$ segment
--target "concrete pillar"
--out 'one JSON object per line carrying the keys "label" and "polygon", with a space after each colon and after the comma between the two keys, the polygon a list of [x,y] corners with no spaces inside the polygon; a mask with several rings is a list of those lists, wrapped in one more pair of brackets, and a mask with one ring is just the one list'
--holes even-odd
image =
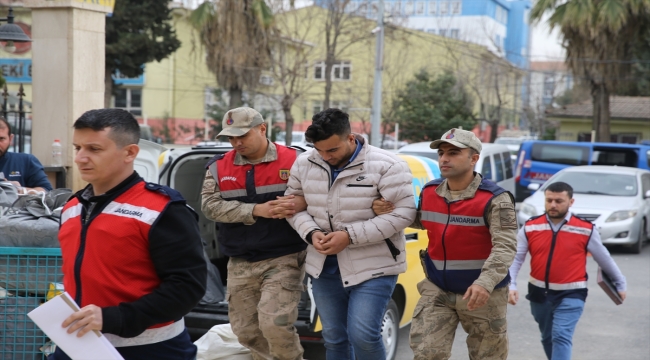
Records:
{"label": "concrete pillar", "polygon": [[66,183],[67,187],[77,190],[85,186],[74,163],[74,150],[72,144],[72,126],[75,120],[86,111],[92,109],[103,108],[104,104],[105,32],[106,13],[113,12],[108,0],[24,0],[24,5],[32,9],[32,86],[33,95],[32,100],[32,152],[48,166],[51,161],[51,145],[55,139],[60,139],[63,146],[63,164],[68,171]]}

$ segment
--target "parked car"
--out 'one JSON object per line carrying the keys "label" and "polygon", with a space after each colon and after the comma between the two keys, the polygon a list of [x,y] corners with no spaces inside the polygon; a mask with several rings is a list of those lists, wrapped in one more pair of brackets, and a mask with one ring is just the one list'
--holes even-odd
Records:
{"label": "parked car", "polygon": [[[195,209],[201,209],[201,192],[206,162],[215,155],[231,150],[231,146],[206,146],[174,149],[160,153],[164,148],[150,142],[140,141],[142,150],[138,162],[142,163],[136,167],[138,172],[145,171],[150,181],[152,174],[152,163],[158,163],[160,170],[159,182],[178,190],[185,198],[190,206]],[[397,350],[399,328],[410,324],[415,307],[420,296],[417,290],[417,283],[425,277],[420,263],[419,250],[427,248],[428,240],[426,231],[408,228],[405,232],[407,240],[406,247],[407,271],[399,276],[390,302],[385,312],[382,330],[383,340],[387,350],[387,359],[393,359]],[[214,304],[198,304],[185,318],[186,326],[192,338],[196,339],[204,334],[215,325],[228,323],[228,303],[224,301]],[[304,292],[298,307],[298,319],[295,325],[302,341],[322,341],[321,331],[322,327],[310,288],[310,282],[306,279],[308,291]],[[219,270],[223,284],[227,283],[227,267],[228,257],[221,253],[217,239],[218,227],[216,223],[208,219],[199,211],[199,226],[206,251],[211,261]],[[405,155],[399,155],[407,162],[413,174],[413,191],[417,203],[421,188],[429,181],[440,176],[437,162],[427,158]]]}
{"label": "parked car", "polygon": [[[304,132],[297,131],[293,131],[292,134],[292,140],[291,145],[294,146],[299,146],[304,147],[311,143],[306,141],[305,134]],[[275,143],[282,145],[286,145],[285,136],[286,136],[286,132],[282,131],[277,133]]]}
{"label": "parked car", "polygon": [[612,165],[645,169],[650,170],[650,146],[638,144],[574,142],[554,141],[535,141],[524,141],[520,147],[515,174],[516,198],[519,203],[531,195],[533,191],[528,188],[529,184],[533,183],[541,185],[559,171],[570,166],[591,165]]}
{"label": "parked car", "polygon": [[540,187],[537,183],[531,183],[528,187],[536,192],[522,203],[517,216],[519,225],[523,225],[528,218],[545,213],[544,200],[544,190],[551,184],[555,182],[565,182],[573,187],[575,203],[570,209],[572,213],[593,223],[599,232],[604,245],[625,245],[634,253],[639,254],[644,242],[648,240],[650,232],[650,171],[629,167],[601,166],[577,166],[563,169],[553,176]]}
{"label": "parked car", "polygon": [[383,139],[381,147],[384,149],[392,150],[393,149],[398,149],[404,146],[408,145],[409,144],[405,141],[400,140],[396,140],[394,136],[389,135],[385,135]]}
{"label": "parked car", "polygon": [[[510,154],[509,150],[505,145],[488,143],[483,143],[479,160],[475,166],[475,171],[481,173],[484,177],[493,181],[503,188],[515,194],[515,187],[513,169],[513,165],[510,159]],[[431,142],[419,142],[404,146],[397,151],[398,154],[403,154],[427,157],[434,160],[438,161],[438,154],[436,150],[430,148]]]}

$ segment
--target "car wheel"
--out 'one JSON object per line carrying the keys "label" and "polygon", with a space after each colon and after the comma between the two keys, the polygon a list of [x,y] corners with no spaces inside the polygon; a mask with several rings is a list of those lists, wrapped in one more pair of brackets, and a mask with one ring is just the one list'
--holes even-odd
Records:
{"label": "car wheel", "polygon": [[399,311],[397,305],[394,300],[391,299],[385,311],[382,323],[382,330],[381,332],[383,341],[385,348],[387,360],[394,360],[397,351],[399,336]]}
{"label": "car wheel", "polygon": [[630,252],[634,254],[640,254],[642,250],[642,248],[646,240],[646,221],[647,220],[643,219],[640,226],[637,240],[630,248]]}

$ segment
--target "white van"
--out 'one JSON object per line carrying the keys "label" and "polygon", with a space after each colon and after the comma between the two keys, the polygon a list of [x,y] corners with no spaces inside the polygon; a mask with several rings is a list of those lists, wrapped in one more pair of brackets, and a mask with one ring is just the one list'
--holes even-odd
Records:
{"label": "white van", "polygon": [[[481,173],[484,177],[493,181],[506,190],[515,195],[515,187],[513,165],[510,157],[511,153],[506,145],[489,143],[483,143],[479,160],[475,166],[475,171]],[[396,153],[401,154],[423,156],[438,161],[438,154],[436,150],[430,148],[431,142],[420,142],[407,145],[400,148]]]}

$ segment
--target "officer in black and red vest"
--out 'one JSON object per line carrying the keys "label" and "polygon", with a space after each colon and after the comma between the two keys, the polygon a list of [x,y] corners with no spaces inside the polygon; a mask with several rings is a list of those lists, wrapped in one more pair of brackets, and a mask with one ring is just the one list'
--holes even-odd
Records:
{"label": "officer in black and red vest", "polygon": [[[78,330],[77,336],[82,336],[92,330],[100,330],[126,360],[154,359],[175,360],[194,360],[198,350],[191,341],[182,319],[199,301],[205,293],[207,270],[198,225],[198,217],[177,191],[157,184],[145,182],[134,170],[134,162],[139,151],[140,128],[135,118],[129,112],[119,109],[100,109],[86,112],[74,123],[73,144],[75,151],[75,161],[82,179],[90,184],[70,198],[62,210],[59,237],[63,261],[64,288],[82,309],[63,321],[70,334]],[[67,360],[71,359],[58,347],[48,360]]]}
{"label": "officer in black and red vest", "polygon": [[297,306],[303,289],[304,267],[307,245],[283,217],[307,208],[302,197],[284,197],[291,168],[298,155],[298,150],[273,143],[266,138],[267,126],[260,113],[251,108],[242,107],[227,111],[223,119],[223,130],[216,136],[227,136],[234,149],[225,154],[216,156],[208,162],[202,193],[202,210],[206,217],[218,223],[218,242],[223,253],[229,257],[227,285],[227,298],[229,305],[229,318],[232,328],[240,343],[250,349],[255,359],[302,359],[303,350],[293,324],[297,319]]}
{"label": "officer in black and red vest", "polygon": [[414,225],[426,229],[429,237],[428,249],[420,253],[427,278],[418,284],[421,297],[414,311],[410,336],[415,360],[449,359],[454,337],[459,321],[468,335],[467,344],[470,357],[478,359],[506,359],[508,352],[507,325],[506,315],[509,277],[508,269],[514,257],[516,246],[516,221],[513,195],[473,170],[483,147],[474,133],[460,129],[451,129],[438,140],[431,143],[430,147],[438,150],[440,171],[444,179],[436,179],[425,185],[420,195],[420,208]]}

